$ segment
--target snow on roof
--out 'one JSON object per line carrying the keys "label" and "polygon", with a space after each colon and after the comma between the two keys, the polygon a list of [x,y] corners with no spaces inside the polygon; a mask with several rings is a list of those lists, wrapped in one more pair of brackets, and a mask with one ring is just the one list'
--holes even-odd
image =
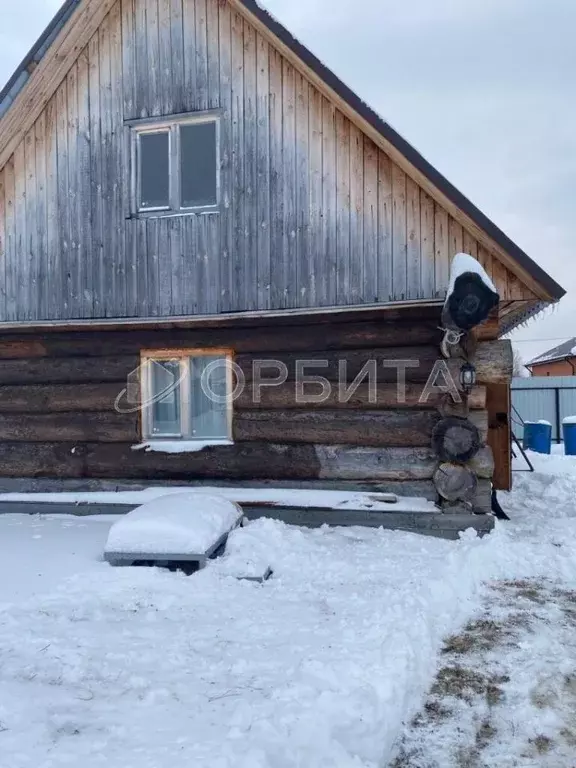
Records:
{"label": "snow on roof", "polygon": [[472,273],[477,274],[488,289],[497,294],[498,292],[493,283],[481,264],[475,258],[468,254],[460,252],[456,254],[452,259],[450,271],[450,281],[447,293],[449,297],[453,292],[457,278],[466,273]]}
{"label": "snow on roof", "polygon": [[536,357],[526,364],[529,366],[535,365],[562,359],[572,356],[576,356],[576,336]]}

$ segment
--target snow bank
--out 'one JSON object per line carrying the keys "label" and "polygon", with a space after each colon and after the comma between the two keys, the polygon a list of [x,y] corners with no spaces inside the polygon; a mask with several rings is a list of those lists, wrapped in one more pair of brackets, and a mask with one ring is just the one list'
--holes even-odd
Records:
{"label": "snow bank", "polygon": [[[389,764],[394,743],[419,707],[436,671],[443,638],[459,630],[481,605],[491,579],[545,577],[576,583],[576,458],[531,454],[538,472],[515,474],[515,491],[500,498],[513,519],[482,539],[467,531],[456,543],[400,532],[358,528],[306,530],[263,518],[231,533],[226,554],[192,578],[152,569],[85,568],[94,551],[88,537],[69,540],[82,561],[68,564],[70,579],[0,611],[0,691],[1,751],[12,768],[70,765],[88,768],[137,765],[141,768],[321,768],[376,768]],[[0,516],[0,576],[16,589],[21,576],[36,567],[35,548],[43,542],[32,537],[51,524],[51,518],[21,518],[14,530],[21,538],[5,537],[11,515]],[[263,584],[236,581],[237,565],[267,561],[275,576]],[[70,525],[92,527],[92,521],[73,517]],[[9,570],[4,569],[5,549],[13,555]]]}
{"label": "snow bank", "polygon": [[190,555],[204,553],[226,533],[238,524],[242,516],[242,510],[237,504],[221,497],[188,492],[160,497],[128,513],[112,525],[105,548],[106,554],[131,553],[154,554],[175,554]]}

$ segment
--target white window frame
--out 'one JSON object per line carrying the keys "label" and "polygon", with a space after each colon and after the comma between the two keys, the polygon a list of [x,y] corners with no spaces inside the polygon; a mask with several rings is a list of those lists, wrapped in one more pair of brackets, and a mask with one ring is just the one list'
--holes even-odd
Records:
{"label": "white window frame", "polygon": [[[150,442],[179,440],[189,442],[232,441],[232,396],[234,385],[232,368],[233,352],[230,348],[215,348],[185,349],[178,348],[174,349],[146,350],[141,351],[140,379],[141,397],[141,438]],[[226,409],[226,434],[215,437],[196,436],[193,432],[190,397],[190,358],[207,356],[225,358],[228,362],[226,373],[226,387],[229,397]],[[180,397],[180,429],[178,433],[170,434],[153,433],[153,422],[152,403],[154,395],[151,363],[167,360],[179,361],[180,381],[179,393]]]}
{"label": "white window frame", "polygon": [[[212,111],[169,118],[155,118],[147,120],[137,120],[129,122],[131,141],[130,151],[131,162],[132,212],[139,216],[164,214],[177,215],[219,210],[220,201],[220,114],[216,112]],[[188,207],[181,205],[180,127],[185,126],[202,124],[205,123],[215,123],[216,161],[215,173],[216,179],[216,201],[212,204]],[[150,207],[142,207],[141,201],[140,139],[142,135],[168,132],[169,140],[168,156],[169,192],[169,202],[168,206]]]}

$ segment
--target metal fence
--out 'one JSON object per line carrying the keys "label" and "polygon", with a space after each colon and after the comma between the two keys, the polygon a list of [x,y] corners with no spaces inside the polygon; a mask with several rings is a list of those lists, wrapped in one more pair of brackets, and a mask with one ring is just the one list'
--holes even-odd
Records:
{"label": "metal fence", "polygon": [[565,417],[576,415],[576,376],[551,377],[513,378],[511,387],[512,415],[512,428],[518,440],[523,437],[523,422],[530,421],[546,420],[552,424],[552,439],[558,442],[562,441],[562,421]]}

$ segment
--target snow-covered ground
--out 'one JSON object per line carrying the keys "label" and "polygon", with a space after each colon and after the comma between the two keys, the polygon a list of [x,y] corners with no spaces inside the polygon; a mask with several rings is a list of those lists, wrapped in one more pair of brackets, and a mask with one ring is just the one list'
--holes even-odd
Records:
{"label": "snow-covered ground", "polygon": [[[405,727],[420,709],[442,662],[443,641],[486,612],[496,580],[532,580],[568,595],[576,588],[576,459],[536,456],[537,474],[517,473],[515,492],[501,497],[513,520],[482,540],[468,532],[456,543],[405,533],[360,528],[303,530],[269,520],[258,520],[233,533],[228,555],[192,577],[146,568],[114,569],[99,559],[113,518],[34,517],[10,515],[0,516],[0,765],[9,768],[107,767],[118,768],[381,768],[394,761]],[[249,557],[271,564],[275,576],[262,585],[235,579],[234,563]],[[545,634],[535,634],[522,685],[542,672],[549,684],[551,665],[545,654]],[[541,708],[541,736],[548,738],[560,720]],[[478,764],[532,766],[528,759],[509,750],[506,761]],[[525,690],[511,683],[505,693],[516,706]],[[531,737],[530,727],[517,725],[518,743]],[[576,657],[564,652],[562,676]],[[569,768],[562,760],[543,764]],[[444,761],[441,768],[461,765]]]}

